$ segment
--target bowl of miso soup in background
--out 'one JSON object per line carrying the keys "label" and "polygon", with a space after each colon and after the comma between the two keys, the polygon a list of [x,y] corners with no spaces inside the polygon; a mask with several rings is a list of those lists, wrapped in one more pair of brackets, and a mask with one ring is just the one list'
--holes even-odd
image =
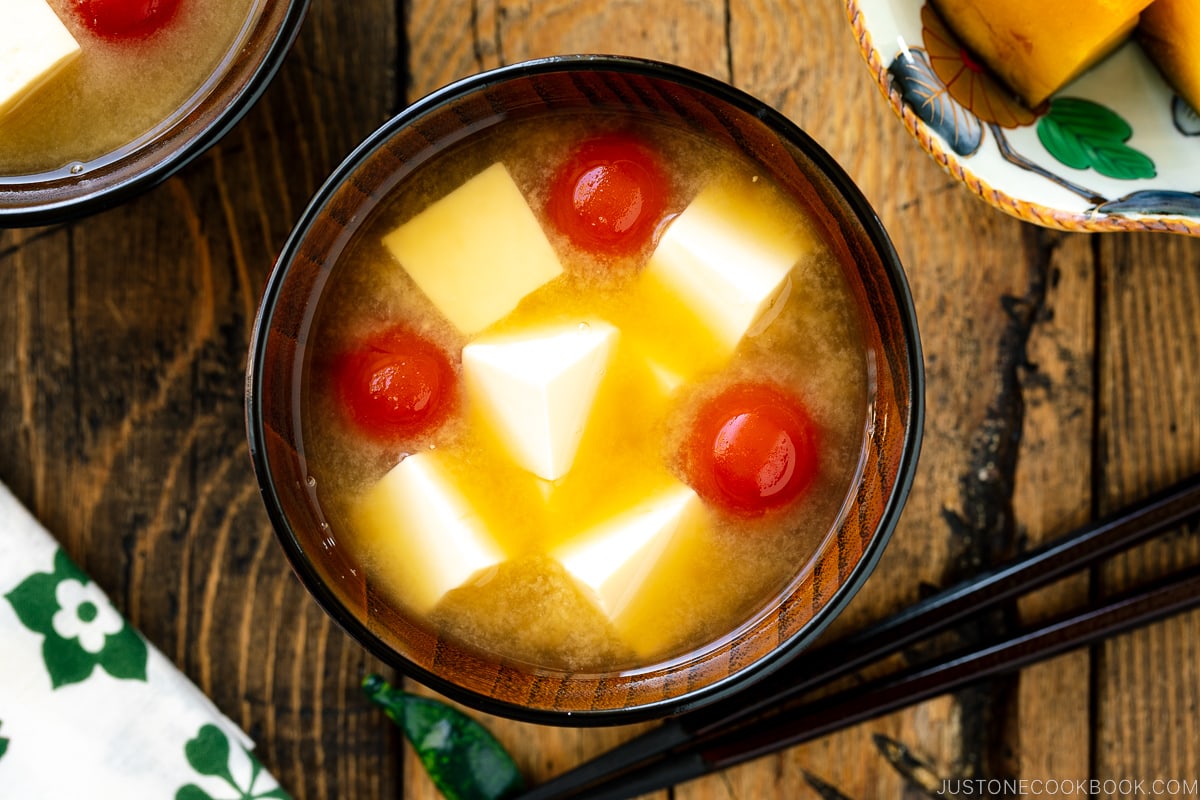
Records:
{"label": "bowl of miso soup in background", "polygon": [[5,0],[5,19],[0,34],[0,226],[13,227],[63,221],[110,207],[168,178],[225,134],[262,94],[290,48],[306,15],[307,0]]}
{"label": "bowl of miso soup in background", "polygon": [[247,366],[247,429],[252,459],[271,521],[295,571],[325,610],[373,654],[438,691],[484,711],[549,724],[608,724],[663,716],[728,695],[785,663],[825,627],[868,577],[897,521],[917,462],[923,412],[923,377],[917,327],[903,269],[881,224],[850,180],[820,147],[785,117],[726,84],[673,65],[614,56],[561,56],[508,66],[454,83],[409,107],[366,140],[319,189],[278,258],[261,303]]}

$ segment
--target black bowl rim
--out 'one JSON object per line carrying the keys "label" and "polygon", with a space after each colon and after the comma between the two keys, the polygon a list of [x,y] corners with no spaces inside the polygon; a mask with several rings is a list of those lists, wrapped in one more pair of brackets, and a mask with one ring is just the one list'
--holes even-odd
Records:
{"label": "black bowl rim", "polygon": [[[357,642],[376,658],[445,696],[480,711],[530,723],[577,727],[625,724],[663,718],[715,702],[778,670],[815,640],[854,597],[874,569],[892,535],[911,488],[922,443],[925,412],[925,381],[921,343],[912,296],[900,257],[874,210],[840,165],[793,121],[750,95],[722,81],[675,64],[622,55],[582,54],[549,56],[498,67],[452,82],[411,104],[381,126],[352,151],[315,193],[285,242],[266,284],[252,331],[245,389],[247,438],[254,469],[273,529],[295,573],[320,606]],[[626,708],[569,711],[528,707],[478,694],[416,664],[391,649],[364,624],[353,616],[324,584],[305,555],[284,514],[270,476],[265,448],[263,420],[256,399],[260,397],[266,337],[278,294],[309,229],[336,190],[369,154],[385,144],[395,132],[458,97],[516,78],[591,70],[648,75],[708,94],[759,119],[810,158],[844,200],[882,259],[905,336],[909,387],[906,435],[898,463],[898,478],[885,503],[877,533],[834,596],[801,630],[756,662],[723,679],[677,697]]]}
{"label": "black bowl rim", "polygon": [[[13,228],[63,223],[88,216],[121,204],[169,179],[213,146],[236,125],[255,104],[273,81],[299,35],[312,0],[287,0],[288,8],[280,26],[262,58],[250,74],[245,86],[209,124],[190,137],[183,146],[151,167],[124,181],[80,195],[33,206],[7,207],[0,206],[0,228]],[[0,186],[0,195],[13,190]]]}

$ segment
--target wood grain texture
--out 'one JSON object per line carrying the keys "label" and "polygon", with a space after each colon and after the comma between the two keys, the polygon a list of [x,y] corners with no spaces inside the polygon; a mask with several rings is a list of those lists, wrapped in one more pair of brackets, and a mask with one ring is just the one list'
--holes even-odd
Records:
{"label": "wood grain texture", "polygon": [[[1091,440],[1094,428],[1095,301],[1097,280],[1093,266],[1094,238],[1045,233],[1039,236],[1044,281],[1021,371],[1024,406],[1022,447],[1016,471],[1013,502],[1017,512],[1019,535],[1025,546],[1034,546],[1058,537],[1086,523],[1091,511],[1092,471],[1081,467],[1092,461]],[[1076,781],[1090,777],[1090,733],[1093,722],[1089,677],[1092,663],[1088,651],[1079,651],[1027,669],[1021,674],[1013,712],[1017,721],[1014,744],[1016,773],[1022,777]],[[1052,617],[1060,609],[1082,606],[1089,598],[1089,576],[1080,574],[1036,593],[1018,605],[1021,620],[1031,622]]]}
{"label": "wood grain texture", "polygon": [[377,797],[392,794],[399,783],[398,740],[354,692],[364,671],[378,668],[315,607],[285,565],[265,517],[246,453],[242,417],[243,372],[249,332],[262,283],[295,218],[334,164],[396,107],[396,26],[377,23],[394,16],[392,4],[375,2],[342,9],[318,2],[280,76],[250,115],[213,150],[170,181],[127,205],[79,222],[52,228],[0,233],[0,279],[11,302],[3,316],[0,475],[141,630],[258,743],[259,756],[298,798]]}
{"label": "wood grain texture", "polygon": [[[1148,236],[1132,236],[1104,242],[1099,262],[1104,288],[1100,309],[1098,345],[1102,352],[1097,437],[1102,469],[1100,507],[1106,510],[1200,468],[1200,383],[1195,370],[1200,363],[1200,340],[1191,329],[1196,323],[1195,299],[1200,297],[1200,254],[1193,241],[1158,241]],[[1200,628],[1200,615],[1191,612],[1111,641],[1095,653],[1098,671],[1094,687],[1097,718],[1093,745],[1101,777],[1116,780],[1133,776],[1187,780],[1200,773],[1196,709],[1200,704],[1196,633]],[[1194,526],[1140,548],[1117,560],[1098,576],[1098,591],[1105,594],[1160,577],[1200,559],[1200,530]]]}
{"label": "wood grain texture", "polygon": [[[524,58],[576,51],[615,52],[669,60],[729,81],[776,106],[807,129],[853,176],[892,234],[912,284],[925,347],[929,412],[920,470],[900,526],[872,578],[830,634],[866,623],[1007,553],[1020,551],[1200,468],[1200,240],[1149,234],[1070,234],[1041,230],[988,208],[934,164],[907,135],[867,75],[839,3],[757,0],[667,2],[386,0],[315,1],[299,42],[261,102],[216,148],[166,184],[122,207],[72,224],[0,234],[0,476],[150,639],[257,741],[259,756],[296,798],[436,798],[436,793],[394,728],[361,698],[357,684],[376,664],[319,611],[287,568],[259,502],[243,439],[242,380],[250,326],[264,280],[295,219],[329,171],[367,134],[410,101],[458,77]],[[1198,779],[1199,615],[1168,621],[994,682],[654,796],[682,800],[930,797],[940,778]],[[1088,575],[1050,588],[967,636],[981,636],[1200,561],[1200,533],[1193,526]],[[484,717],[533,781],[555,774],[631,735],[639,728],[555,729]]]}

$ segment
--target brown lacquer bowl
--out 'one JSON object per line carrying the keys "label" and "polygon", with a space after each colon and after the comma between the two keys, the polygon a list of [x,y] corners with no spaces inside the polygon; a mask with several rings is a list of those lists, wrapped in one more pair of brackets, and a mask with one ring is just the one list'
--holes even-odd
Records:
{"label": "brown lacquer bowl", "polygon": [[[254,334],[247,376],[248,439],[263,497],[281,543],[299,577],[325,610],[374,655],[440,692],[481,710],[540,723],[577,725],[621,723],[664,716],[727,696],[780,667],[811,642],[845,605],[873,569],[897,521],[917,464],[923,413],[923,374],[916,321],[902,267],[884,229],[853,183],[820,147],[784,116],[732,87],[679,67],[623,57],[563,56],[517,64],[461,80],[414,104],[375,133],[348,158],[319,191],[284,248],[266,288]],[[849,308],[862,332],[861,368],[866,397],[845,465],[847,478],[826,531],[808,556],[794,564],[783,588],[723,633],[684,652],[608,670],[569,669],[502,657],[462,644],[410,615],[379,591],[322,506],[321,488],[307,457],[308,418],[301,392],[319,348],[318,309],[335,267],[383,201],[442,149],[472,136],[546,114],[596,109],[619,116],[659,120],[736,149],[808,211],[845,279]]]}
{"label": "brown lacquer bowl", "polygon": [[82,21],[73,0],[52,0],[52,6],[81,47],[79,56],[0,119],[0,227],[42,225],[73,219],[112,207],[164,181],[218,141],[247,112],[269,85],[295,40],[307,12],[309,0],[222,0],[202,3],[181,0],[166,26],[147,36],[133,35],[116,39],[99,35]]}

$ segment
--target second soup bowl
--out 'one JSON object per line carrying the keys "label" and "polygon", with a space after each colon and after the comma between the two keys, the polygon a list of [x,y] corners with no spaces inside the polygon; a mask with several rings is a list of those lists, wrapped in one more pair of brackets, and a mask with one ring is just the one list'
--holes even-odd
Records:
{"label": "second soup bowl", "polygon": [[0,45],[0,72],[34,63],[45,72],[6,104],[0,97],[0,227],[20,227],[69,221],[116,206],[168,179],[219,141],[248,111],[271,83],[302,27],[310,0],[160,0],[142,3],[83,0],[14,0],[11,20],[4,5],[4,24],[14,26]]}

